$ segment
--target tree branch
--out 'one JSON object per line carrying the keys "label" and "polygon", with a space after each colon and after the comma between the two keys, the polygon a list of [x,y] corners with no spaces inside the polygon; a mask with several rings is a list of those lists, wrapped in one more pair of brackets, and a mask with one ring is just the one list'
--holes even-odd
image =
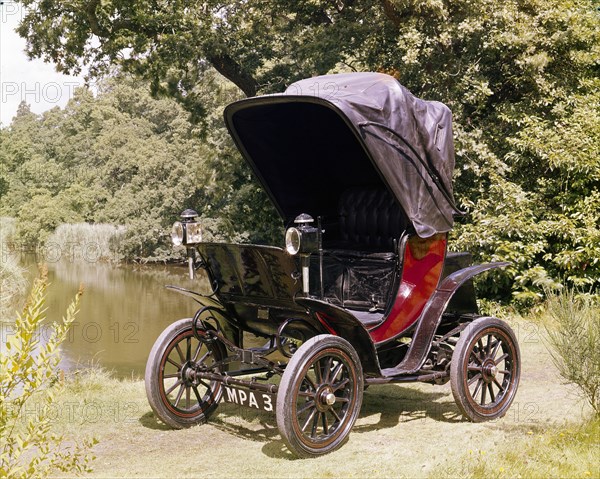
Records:
{"label": "tree branch", "polygon": [[89,24],[91,32],[95,35],[101,38],[105,37],[110,33],[100,25],[96,13],[96,9],[100,3],[100,0],[91,0],[86,6],[85,10],[86,14]]}
{"label": "tree branch", "polygon": [[231,81],[243,91],[246,96],[250,97],[256,95],[258,85],[253,76],[244,71],[240,65],[231,57],[225,53],[212,53],[206,55],[206,59],[210,62],[217,71]]}

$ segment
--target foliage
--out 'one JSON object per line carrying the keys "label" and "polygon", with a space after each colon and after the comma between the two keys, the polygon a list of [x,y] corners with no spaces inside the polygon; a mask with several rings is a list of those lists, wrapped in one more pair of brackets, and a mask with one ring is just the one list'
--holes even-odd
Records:
{"label": "foliage", "polygon": [[[123,226],[125,230],[112,252],[120,258],[137,261],[161,261],[176,258],[169,237],[171,225],[183,209],[191,207],[199,211],[206,221],[228,226],[214,235],[229,240],[269,241],[272,227],[254,227],[259,223],[269,225],[266,195],[251,183],[250,172],[233,150],[230,139],[226,139],[223,125],[216,126],[210,140],[202,139],[200,130],[188,122],[185,111],[172,100],[152,98],[140,82],[121,76],[103,81],[95,98],[89,90],[80,88],[64,110],[52,109],[39,117],[23,106],[8,130],[2,130],[3,141],[0,150],[0,165],[9,185],[9,194],[2,200],[1,211],[17,217],[17,236],[22,247],[30,248],[56,242],[64,249],[67,241],[79,241],[80,238],[61,237],[68,232],[77,235],[75,229],[94,235],[100,227],[60,227],[65,224],[104,223]],[[213,99],[215,109],[224,107],[218,102],[229,97],[225,87],[222,97]],[[219,80],[216,75],[211,84],[218,88]]]}
{"label": "foliage", "polygon": [[[501,276],[490,275],[479,285],[488,297],[500,300],[512,296],[526,306],[541,299],[542,286],[565,282],[598,290],[600,283],[600,221],[597,213],[600,200],[600,161],[598,133],[600,129],[600,15],[593,0],[510,0],[500,3],[489,0],[345,0],[333,2],[322,0],[201,1],[148,8],[148,4],[97,0],[64,8],[58,0],[20,2],[28,8],[19,29],[31,56],[53,60],[63,71],[77,71],[86,62],[93,77],[116,65],[149,83],[153,92],[175,98],[209,134],[209,144],[218,146],[209,158],[212,185],[201,194],[238,225],[258,226],[266,204],[262,196],[257,208],[238,207],[243,200],[248,206],[258,195],[248,173],[219,132],[212,128],[219,103],[205,91],[215,87],[214,69],[222,74],[247,95],[277,91],[298,78],[349,69],[382,71],[394,75],[418,96],[447,103],[454,113],[457,164],[456,197],[469,214],[456,229],[453,248],[472,250],[478,261],[501,259],[514,262]],[[211,197],[211,191],[231,190],[217,198]],[[17,156],[28,151],[24,146],[13,148]],[[52,186],[54,179],[49,168],[47,183]],[[232,91],[221,84],[214,92]],[[273,230],[258,236],[273,236]]]}
{"label": "foliage", "polygon": [[551,321],[545,325],[548,336],[551,356],[561,375],[565,380],[576,385],[600,419],[600,305],[588,295],[576,294],[575,290],[567,290],[559,293],[547,290],[547,313]]}
{"label": "foliage", "polygon": [[65,317],[57,323],[48,338],[41,339],[40,329],[45,319],[44,308],[47,284],[45,274],[35,280],[29,299],[22,314],[18,315],[14,325],[14,334],[9,335],[0,355],[0,435],[3,439],[0,448],[0,477],[46,477],[53,472],[90,472],[89,464],[93,457],[89,450],[96,440],[88,440],[70,445],[66,443],[63,437],[54,433],[52,421],[52,407],[63,388],[58,376],[59,348],[67,336],[68,330],[76,315],[81,291],[67,310]]}

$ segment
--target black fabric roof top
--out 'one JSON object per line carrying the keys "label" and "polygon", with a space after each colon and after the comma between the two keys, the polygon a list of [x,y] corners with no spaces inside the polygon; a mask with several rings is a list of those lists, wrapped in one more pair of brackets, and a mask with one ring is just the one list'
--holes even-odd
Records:
{"label": "black fabric roof top", "polygon": [[301,212],[324,216],[335,214],[341,194],[349,188],[387,188],[397,200],[420,236],[428,237],[436,233],[449,231],[453,224],[452,174],[454,166],[454,155],[450,109],[441,103],[419,100],[392,77],[377,73],[350,73],[316,77],[294,83],[282,94],[250,98],[228,105],[224,114],[227,126],[238,147],[253,169],[284,219],[288,222]]}

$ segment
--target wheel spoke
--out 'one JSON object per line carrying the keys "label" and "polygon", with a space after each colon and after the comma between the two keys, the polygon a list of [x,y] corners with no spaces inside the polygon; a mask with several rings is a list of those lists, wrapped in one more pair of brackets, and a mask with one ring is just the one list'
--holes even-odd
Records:
{"label": "wheel spoke", "polygon": [[329,409],[329,410],[338,422],[342,423],[342,420],[335,410],[334,408]]}
{"label": "wheel spoke", "polygon": [[304,424],[301,429],[303,433],[305,431],[309,424],[311,422],[317,411],[317,410],[315,407],[310,413],[307,418]]}
{"label": "wheel spoke", "polygon": [[191,387],[187,387],[185,388],[186,400],[186,409],[189,409],[190,407],[190,392]]}
{"label": "wheel spoke", "polygon": [[340,361],[335,367],[332,373],[331,379],[331,383],[333,383],[336,381],[339,374],[342,371],[344,364]]}
{"label": "wheel spoke", "polygon": [[323,383],[328,383],[330,382],[330,378],[332,365],[333,358],[329,355],[325,364],[325,375],[323,378]]}
{"label": "wheel spoke", "polygon": [[[194,360],[193,361],[197,364],[203,364],[204,362],[211,353],[209,352],[211,351],[207,351],[201,358],[197,360],[195,357]],[[197,351],[195,356],[199,353],[200,349]]]}
{"label": "wheel spoke", "polygon": [[478,363],[481,365],[482,365],[482,361],[479,356],[477,351],[474,348],[471,353],[469,359],[472,358]]}
{"label": "wheel spoke", "polygon": [[477,399],[476,398],[481,387],[483,383],[484,382],[482,378],[480,378],[474,391],[472,395],[473,399]]}
{"label": "wheel spoke", "polygon": [[491,352],[491,347],[492,335],[490,334],[487,335],[486,355],[487,356],[489,357]]}
{"label": "wheel spoke", "polygon": [[163,379],[177,378],[179,377],[179,373],[172,373],[174,374],[163,375]]}
{"label": "wheel spoke", "polygon": [[201,397],[197,388],[197,386],[192,386],[193,392],[194,390],[194,395],[195,395],[199,405],[203,402],[202,401]]}
{"label": "wheel spoke", "polygon": [[467,383],[469,387],[477,380],[480,380],[482,378],[482,374],[480,373],[479,373],[469,380],[468,383]]}
{"label": "wheel spoke", "polygon": [[496,378],[494,378],[493,382],[498,386],[499,390],[499,392],[504,392],[504,387],[498,382]]}
{"label": "wheel spoke", "polygon": [[474,371],[481,372],[482,370],[482,366],[472,365],[474,364],[469,364],[467,368],[468,371]]}
{"label": "wheel spoke", "polygon": [[312,399],[311,401],[307,401],[302,407],[302,408],[297,411],[297,416],[299,416],[310,409],[315,407],[315,403]]}
{"label": "wheel spoke", "polygon": [[343,403],[348,403],[349,401],[349,399],[348,398],[340,397],[336,397],[336,402]]}
{"label": "wheel spoke", "polygon": [[484,351],[484,348],[482,338],[480,338],[477,342],[477,352],[478,354]]}
{"label": "wheel spoke", "polygon": [[181,350],[179,343],[178,342],[175,346],[176,349],[179,355],[181,362],[182,363],[184,363],[186,361],[182,351]]}
{"label": "wheel spoke", "polygon": [[298,396],[312,398],[316,397],[314,392],[306,391],[299,391],[298,394]]}
{"label": "wheel spoke", "polygon": [[320,385],[321,384],[323,383],[323,378],[321,366],[321,362],[322,361],[318,360],[314,363],[314,367],[316,383]]}
{"label": "wheel spoke", "polygon": [[186,340],[186,361],[190,361],[191,357],[191,337],[188,337]]}
{"label": "wheel spoke", "polygon": [[[309,376],[305,376],[304,380],[302,381],[306,381],[309,385],[310,388],[312,388],[312,390],[316,392],[317,387],[316,386],[315,384]],[[314,397],[314,394],[313,395]]]}
{"label": "wheel spoke", "polygon": [[177,395],[174,405],[176,407],[177,407],[183,395],[185,388],[184,384],[181,384],[180,388]]}
{"label": "wheel spoke", "polygon": [[348,377],[337,384],[332,385],[332,388],[333,392],[334,392],[342,388],[347,385],[350,381]]}
{"label": "wheel spoke", "polygon": [[165,396],[167,396],[178,386],[182,384],[182,380],[179,380],[173,384],[166,392],[165,390]]}
{"label": "wheel spoke", "polygon": [[314,438],[315,438],[317,430],[319,418],[320,414],[318,412],[314,417],[311,432],[311,437]]}
{"label": "wheel spoke", "polygon": [[488,387],[490,395],[491,402],[494,403],[495,401],[495,395],[493,391],[493,383],[488,383]]}
{"label": "wheel spoke", "polygon": [[321,414],[322,420],[323,431],[325,435],[327,435],[329,434],[329,430],[328,425],[326,412],[322,412]]}
{"label": "wheel spoke", "polygon": [[497,365],[504,360],[509,357],[508,353],[505,353],[496,360],[494,361],[495,365]]}
{"label": "wheel spoke", "polygon": [[210,384],[209,384],[202,379],[199,379],[199,383],[206,387],[206,388],[210,390],[211,388]]}
{"label": "wheel spoke", "polygon": [[482,389],[481,402],[479,403],[483,406],[485,405],[487,392],[487,384],[484,384],[484,386]]}
{"label": "wheel spoke", "polygon": [[181,364],[177,363],[174,361],[169,357],[168,359],[167,357],[167,361],[173,365],[179,370],[181,366]]}
{"label": "wheel spoke", "polygon": [[203,343],[200,341],[199,341],[193,356],[192,361],[196,362],[198,356],[202,347]]}
{"label": "wheel spoke", "polygon": [[498,339],[490,356],[491,359],[494,360],[498,351],[499,348],[502,343],[503,342],[499,339]]}

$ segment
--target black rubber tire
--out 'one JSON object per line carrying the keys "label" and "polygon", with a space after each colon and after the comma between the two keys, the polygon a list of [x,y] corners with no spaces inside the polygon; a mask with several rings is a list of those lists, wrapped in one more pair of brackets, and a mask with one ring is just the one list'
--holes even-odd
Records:
{"label": "black rubber tire", "polygon": [[[474,422],[481,422],[498,418],[504,416],[512,403],[517,391],[521,372],[520,353],[514,332],[504,321],[493,317],[482,317],[473,321],[461,334],[453,353],[450,370],[450,379],[453,396],[463,416]],[[490,402],[485,402],[489,392]]]}
{"label": "black rubber tire", "polygon": [[[157,339],[148,358],[145,371],[145,388],[149,404],[157,417],[171,428],[180,429],[204,423],[218,405],[223,392],[222,383],[214,381],[193,381],[183,378],[184,372],[192,363],[195,355],[197,364],[201,359],[206,365],[225,358],[224,348],[217,342],[202,343],[195,338],[192,329],[192,318],[186,318],[178,321],[166,328]],[[180,407],[179,404],[185,394],[184,405]],[[173,400],[172,396],[173,392],[177,393]]]}
{"label": "black rubber tire", "polygon": [[[358,416],[362,404],[364,381],[360,360],[354,348],[345,340],[339,337],[325,334],[316,336],[303,343],[293,355],[284,372],[278,390],[276,414],[278,428],[285,443],[296,456],[304,458],[316,457],[334,451],[344,443]],[[327,399],[332,400],[331,394],[335,396],[333,404],[327,404]],[[310,434],[303,432],[312,423]]]}

